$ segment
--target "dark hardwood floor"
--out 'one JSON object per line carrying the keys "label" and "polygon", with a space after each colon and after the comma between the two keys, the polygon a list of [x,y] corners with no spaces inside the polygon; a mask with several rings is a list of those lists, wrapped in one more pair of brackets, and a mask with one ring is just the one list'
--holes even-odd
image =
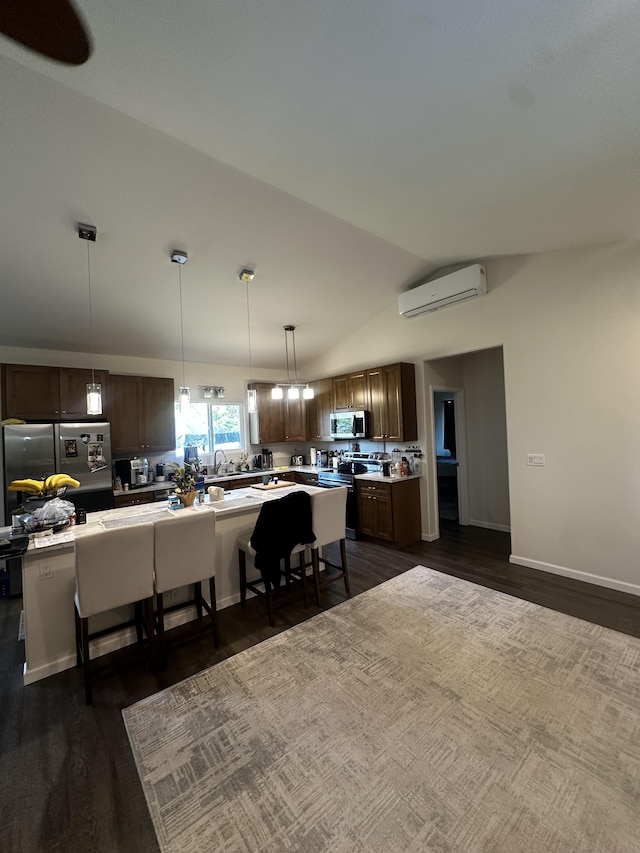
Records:
{"label": "dark hardwood floor", "polygon": [[[3,785],[0,810],[0,850],[21,853],[113,851],[158,851],[157,845],[121,717],[121,709],[149,695],[320,612],[315,606],[306,611],[297,603],[278,610],[275,628],[269,628],[263,603],[253,598],[243,611],[238,605],[219,612],[222,647],[214,653],[208,631],[187,626],[172,631],[173,644],[166,672],[151,676],[138,649],[108,655],[107,669],[96,678],[93,707],[85,707],[81,671],[73,669],[26,687],[22,685],[23,643],[17,641],[21,599],[1,599],[0,604],[0,768]],[[353,594],[357,594],[420,564],[640,637],[640,603],[636,597],[510,565],[508,534],[455,525],[443,528],[440,540],[396,551],[377,544],[348,541],[347,546]],[[330,608],[344,600],[344,586],[339,582],[326,590],[323,605]]]}

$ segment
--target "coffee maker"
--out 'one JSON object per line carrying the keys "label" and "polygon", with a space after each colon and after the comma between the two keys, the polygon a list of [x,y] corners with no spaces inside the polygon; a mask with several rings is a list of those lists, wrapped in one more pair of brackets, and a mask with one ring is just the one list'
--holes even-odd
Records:
{"label": "coffee maker", "polygon": [[135,486],[139,480],[139,475],[144,475],[144,466],[143,461],[137,457],[133,459],[119,460],[115,460],[115,474],[120,480],[123,487],[126,484]]}

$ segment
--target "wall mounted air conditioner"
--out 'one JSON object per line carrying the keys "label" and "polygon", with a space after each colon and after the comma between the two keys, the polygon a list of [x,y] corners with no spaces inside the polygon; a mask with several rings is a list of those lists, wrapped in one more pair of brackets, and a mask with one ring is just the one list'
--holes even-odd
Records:
{"label": "wall mounted air conditioner", "polygon": [[424,283],[398,296],[399,313],[405,317],[412,317],[427,312],[433,311],[460,301],[487,293],[486,269],[479,264],[473,264],[448,273],[433,277]]}

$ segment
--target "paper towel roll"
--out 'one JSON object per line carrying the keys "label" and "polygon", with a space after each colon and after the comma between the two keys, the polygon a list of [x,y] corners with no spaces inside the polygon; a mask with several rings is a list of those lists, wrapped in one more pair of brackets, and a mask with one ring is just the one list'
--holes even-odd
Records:
{"label": "paper towel roll", "polygon": [[317,463],[317,452],[316,448],[311,447],[313,448],[310,448],[310,464],[312,465],[316,465]]}

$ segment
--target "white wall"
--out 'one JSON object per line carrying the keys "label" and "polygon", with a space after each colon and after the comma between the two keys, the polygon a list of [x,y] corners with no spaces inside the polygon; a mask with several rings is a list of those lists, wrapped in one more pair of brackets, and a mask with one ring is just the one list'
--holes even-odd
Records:
{"label": "white wall", "polygon": [[[510,504],[513,561],[640,594],[638,555],[640,551],[640,394],[638,376],[640,361],[640,245],[618,244],[601,247],[487,261],[489,292],[486,296],[409,320],[398,316],[396,303],[313,365],[313,376],[328,375],[353,368],[402,360],[415,361],[424,390],[424,361],[502,345],[504,356]],[[527,465],[527,453],[545,453],[547,466],[538,469]],[[425,400],[423,393],[420,443],[427,445]],[[423,529],[427,527],[429,495],[423,494]]]}

